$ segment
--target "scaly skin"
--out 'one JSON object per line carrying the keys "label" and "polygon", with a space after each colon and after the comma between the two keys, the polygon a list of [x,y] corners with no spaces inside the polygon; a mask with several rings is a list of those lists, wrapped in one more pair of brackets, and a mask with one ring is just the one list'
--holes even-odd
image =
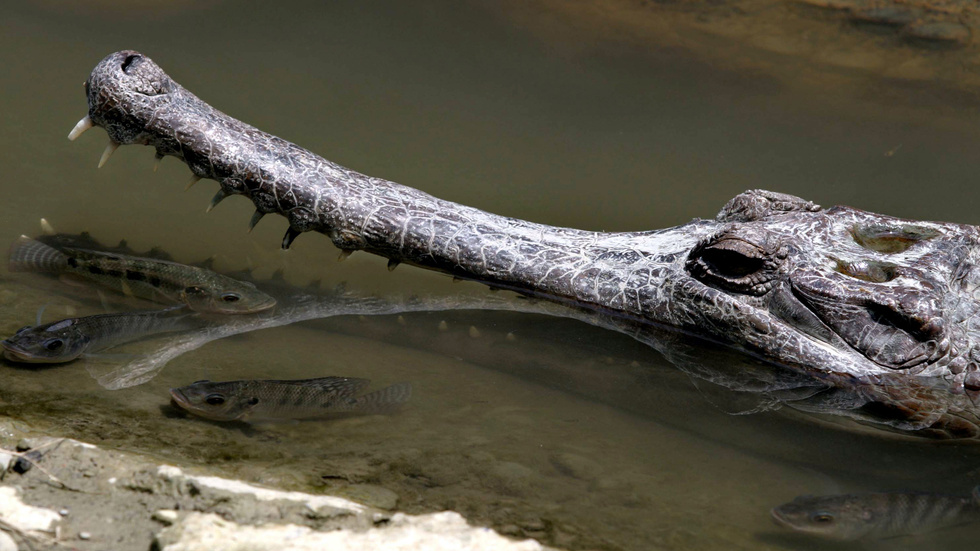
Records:
{"label": "scaly skin", "polygon": [[733,198],[713,220],[697,220],[674,228],[644,232],[605,233],[553,227],[495,215],[436,198],[415,189],[360,174],[223,114],[184,89],[141,53],[125,51],[109,55],[93,70],[87,84],[90,123],[105,128],[113,144],[142,144],[185,161],[197,177],[215,179],[222,187],[216,199],[240,193],[254,201],[258,215],[275,212],[290,220],[284,248],[302,231],[323,232],[344,252],[359,250],[508,289],[615,315],[609,326],[640,323],[667,326],[724,342],[838,388],[857,389],[865,401],[887,404],[888,414],[909,424],[901,428],[929,428],[949,436],[977,436],[980,419],[980,323],[978,319],[980,228],[966,225],[902,220],[845,207],[824,209],[797,197],[755,189]]}

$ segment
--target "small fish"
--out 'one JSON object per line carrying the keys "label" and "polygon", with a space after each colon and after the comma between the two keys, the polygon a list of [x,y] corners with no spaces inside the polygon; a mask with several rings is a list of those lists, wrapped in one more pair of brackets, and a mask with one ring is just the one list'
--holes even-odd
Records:
{"label": "small fish", "polygon": [[311,379],[289,380],[247,380],[223,382],[199,381],[190,385],[170,390],[171,396],[177,405],[193,414],[215,421],[276,421],[310,419],[341,413],[369,415],[391,413],[400,408],[411,396],[411,385],[405,381],[358,397],[354,395],[370,383],[367,379],[341,377],[325,377]]}
{"label": "small fish", "polygon": [[84,354],[91,353],[156,334],[198,328],[203,323],[198,317],[188,312],[186,306],[178,306],[160,310],[107,314],[65,319],[46,324],[25,327],[9,338],[1,342],[4,357],[11,361],[23,363],[62,363],[72,361]]}
{"label": "small fish", "polygon": [[980,520],[980,485],[968,496],[948,495],[918,492],[914,493],[891,492],[822,496],[799,496],[792,501],[773,508],[771,514],[777,524],[798,532],[829,539],[845,541],[863,539],[876,539],[919,534],[942,528]]}
{"label": "small fish", "polygon": [[195,311],[222,314],[249,314],[272,308],[276,303],[274,298],[258,290],[250,283],[236,280],[205,269],[167,261],[75,248],[55,248],[25,236],[20,236],[10,249],[9,266],[10,271],[40,272],[70,274],[129,295],[160,302],[185,304]]}

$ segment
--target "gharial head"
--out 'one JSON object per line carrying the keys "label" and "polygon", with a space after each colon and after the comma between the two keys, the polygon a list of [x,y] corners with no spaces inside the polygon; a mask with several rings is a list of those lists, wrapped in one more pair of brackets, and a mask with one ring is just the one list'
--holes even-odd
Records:
{"label": "gharial head", "polygon": [[[766,356],[852,376],[901,374],[945,379],[954,393],[967,393],[976,400],[980,384],[980,228],[968,225],[904,220],[847,207],[824,209],[797,197],[757,190],[735,196],[719,213],[716,226],[693,247],[683,265],[689,276],[711,290],[719,317],[766,313],[755,322],[759,327],[756,347],[768,348]],[[802,341],[810,351],[809,358],[799,358]],[[825,354],[826,365],[818,365]]]}

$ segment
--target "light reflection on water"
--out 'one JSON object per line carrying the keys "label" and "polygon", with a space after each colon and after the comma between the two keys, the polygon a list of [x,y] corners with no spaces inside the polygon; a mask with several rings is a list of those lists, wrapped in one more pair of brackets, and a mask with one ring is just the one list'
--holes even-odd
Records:
{"label": "light reflection on water", "polygon": [[[6,78],[2,143],[5,158],[0,243],[34,231],[42,215],[63,231],[89,230],[107,242],[125,238],[138,249],[158,244],[185,262],[216,255],[219,269],[253,265],[261,278],[281,267],[291,283],[356,281],[360,293],[483,294],[484,289],[411,268],[384,271],[384,261],[361,254],[335,265],[336,252],[322,236],[302,235],[287,254],[276,250],[286,223],[272,216],[245,235],[251,205],[231,199],[204,217],[213,182],[180,194],[189,171],[170,158],[154,173],[149,149],[121,148],[101,171],[95,171],[105,134],[94,130],[71,144],[63,137],[86,109],[80,84],[98,60],[119,48],[141,49],[197,95],[235,116],[352,168],[495,212],[560,225],[610,230],[659,228],[714,214],[732,195],[756,186],[913,218],[976,222],[969,194],[974,136],[967,119],[955,124],[853,98],[825,98],[820,90],[789,93],[770,79],[734,74],[668,53],[643,54],[600,43],[571,52],[483,8],[432,1],[421,5],[375,1],[276,5],[255,2],[174,8],[144,20],[111,8],[67,16],[38,5],[13,9],[0,23]],[[80,364],[36,371],[4,367],[3,413],[78,438],[203,464],[255,481],[317,491],[350,491],[351,484],[374,484],[398,493],[400,510],[415,512],[452,508],[510,534],[535,536],[561,547],[612,549],[787,549],[811,545],[778,536],[767,510],[799,494],[905,489],[965,492],[979,481],[976,446],[903,440],[781,412],[730,415],[751,408],[723,392],[696,385],[652,350],[623,336],[572,321],[529,315],[467,311],[360,320],[348,317],[278,328],[218,341],[177,359],[147,385],[106,393]],[[367,377],[377,387],[409,379],[416,390],[411,406],[396,416],[259,428],[251,432],[167,415],[167,389],[200,379],[297,378],[328,375]],[[19,277],[2,283],[0,327],[7,334],[28,323],[39,306],[51,303],[50,316],[69,303],[96,314],[97,303],[73,300]],[[956,544],[970,532],[952,532],[928,540]]]}

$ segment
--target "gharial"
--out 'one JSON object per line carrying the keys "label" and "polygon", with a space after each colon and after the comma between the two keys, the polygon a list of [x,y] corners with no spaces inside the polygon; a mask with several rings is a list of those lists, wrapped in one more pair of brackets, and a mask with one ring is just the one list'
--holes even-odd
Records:
{"label": "gharial", "polygon": [[249,197],[257,207],[252,226],[266,213],[280,213],[290,222],[281,246],[286,247],[303,231],[325,233],[345,256],[359,249],[389,258],[389,268],[403,262],[531,295],[611,314],[632,323],[666,326],[720,341],[838,389],[857,389],[867,402],[914,428],[949,437],[980,436],[980,228],[970,225],[904,220],[841,206],[825,209],[795,196],[759,190],[747,191],[730,200],[714,218],[654,231],[608,233],[553,227],[493,214],[436,198],[416,189],[357,173],[219,112],[175,82],[149,58],[135,51],[120,51],[101,60],[86,82],[88,113],[69,134],[71,140],[92,126],[104,127],[111,141],[99,165],[122,143],[154,146],[157,157],[174,156],[188,164],[196,178],[216,179],[221,187],[212,204],[237,193]]}

